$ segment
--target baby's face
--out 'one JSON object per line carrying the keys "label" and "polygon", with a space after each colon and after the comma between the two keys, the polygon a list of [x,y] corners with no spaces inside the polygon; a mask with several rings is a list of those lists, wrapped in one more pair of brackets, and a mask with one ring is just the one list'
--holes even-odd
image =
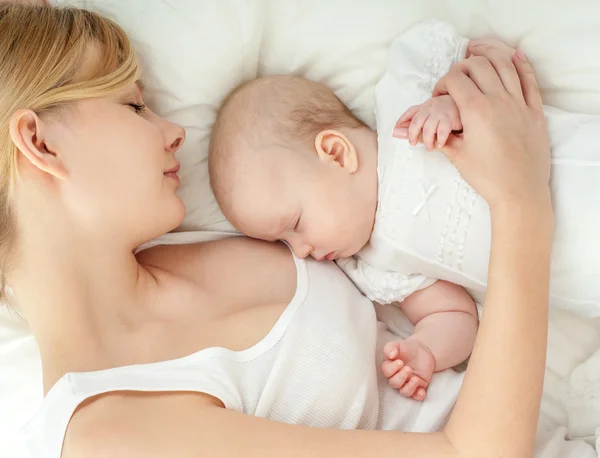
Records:
{"label": "baby's face", "polygon": [[368,242],[373,224],[372,218],[361,213],[360,209],[365,207],[355,200],[361,193],[353,190],[350,175],[342,171],[330,170],[322,170],[319,166],[305,170],[283,170],[279,176],[265,173],[262,177],[255,177],[252,184],[242,191],[246,211],[233,217],[239,230],[254,238],[271,241],[282,240],[288,242],[297,257],[304,258],[310,255],[317,260],[331,260],[354,255]]}

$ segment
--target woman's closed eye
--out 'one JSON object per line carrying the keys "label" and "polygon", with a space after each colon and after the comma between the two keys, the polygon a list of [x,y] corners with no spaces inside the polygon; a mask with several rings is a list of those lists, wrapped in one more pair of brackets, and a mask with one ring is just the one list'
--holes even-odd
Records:
{"label": "woman's closed eye", "polygon": [[293,229],[292,229],[295,233],[298,230],[300,222],[300,217],[299,215],[296,221],[293,226]]}
{"label": "woman's closed eye", "polygon": [[128,103],[127,105],[133,108],[136,114],[140,114],[144,112],[146,109],[146,108],[145,104],[141,103],[131,102],[132,103]]}

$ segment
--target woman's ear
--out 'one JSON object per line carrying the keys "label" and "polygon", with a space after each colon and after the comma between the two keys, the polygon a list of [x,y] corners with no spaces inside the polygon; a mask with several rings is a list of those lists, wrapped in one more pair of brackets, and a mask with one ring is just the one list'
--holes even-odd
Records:
{"label": "woman's ear", "polygon": [[324,162],[329,163],[335,162],[345,170],[350,173],[354,173],[358,168],[358,160],[356,148],[352,142],[343,134],[338,131],[329,129],[321,132],[316,136],[315,145],[318,157]]}
{"label": "woman's ear", "polygon": [[48,147],[45,135],[45,130],[46,126],[43,121],[36,113],[31,110],[22,109],[15,112],[10,121],[10,134],[11,138],[24,158],[34,167],[60,180],[66,179],[67,175],[67,171],[59,155]]}

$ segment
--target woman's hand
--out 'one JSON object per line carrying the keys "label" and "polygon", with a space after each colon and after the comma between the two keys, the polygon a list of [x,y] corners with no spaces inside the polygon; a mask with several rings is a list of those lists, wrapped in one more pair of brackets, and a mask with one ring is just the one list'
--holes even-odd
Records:
{"label": "woman's hand", "polygon": [[458,106],[463,127],[463,135],[451,137],[442,150],[459,170],[464,178],[487,202],[491,209],[501,204],[528,201],[538,202],[541,197],[548,202],[550,163],[548,135],[539,90],[532,68],[521,51],[515,51],[498,40],[484,39],[470,43],[470,57],[454,65],[448,74],[439,81],[434,90],[434,95],[449,94]]}

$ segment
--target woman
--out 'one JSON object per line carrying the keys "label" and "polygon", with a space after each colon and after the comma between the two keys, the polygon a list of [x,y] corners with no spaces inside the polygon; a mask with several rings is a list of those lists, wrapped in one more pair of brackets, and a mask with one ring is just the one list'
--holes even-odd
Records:
{"label": "woman", "polygon": [[[185,139],[183,129],[160,118],[144,106],[135,57],[125,34],[112,22],[86,11],[1,5],[0,10],[0,87],[0,118],[1,236],[6,278],[37,339],[42,357],[45,399],[40,411],[24,431],[33,455],[56,458],[113,456],[308,457],[352,456],[361,457],[524,457],[532,455],[544,373],[550,244],[553,219],[548,190],[548,147],[539,93],[529,63],[517,57],[507,58],[492,48],[476,51],[485,54],[460,63],[437,87],[450,93],[459,106],[465,134],[447,151],[463,175],[489,203],[494,223],[489,290],[477,341],[457,404],[446,425],[448,408],[405,400],[377,378],[375,351],[391,336],[377,328],[373,309],[333,264],[294,259],[286,246],[239,238],[191,245],[153,247],[133,256],[134,248],[178,226],[185,210],[175,192],[178,186],[176,152]],[[451,399],[460,384],[460,376],[448,372],[438,378],[438,391]],[[438,431],[425,434],[372,431],[399,427],[412,431]]]}

